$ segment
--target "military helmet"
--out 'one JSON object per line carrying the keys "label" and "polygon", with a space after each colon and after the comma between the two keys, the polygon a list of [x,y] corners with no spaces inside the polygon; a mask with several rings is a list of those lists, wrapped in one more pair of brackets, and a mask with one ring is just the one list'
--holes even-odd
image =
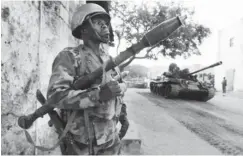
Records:
{"label": "military helmet", "polygon": [[172,62],[169,66],[169,71],[172,72],[176,67],[177,69],[177,64],[173,63]]}
{"label": "military helmet", "polygon": [[96,4],[92,3],[88,3],[83,5],[78,8],[77,9],[74,13],[72,18],[71,25],[72,35],[77,38],[79,39],[83,38],[81,36],[80,28],[88,16],[91,18],[92,17],[98,15],[102,15],[106,17],[109,23],[110,21],[110,15],[100,6]]}
{"label": "military helmet", "polygon": [[189,74],[190,73],[188,68],[186,68],[181,71],[185,74]]}

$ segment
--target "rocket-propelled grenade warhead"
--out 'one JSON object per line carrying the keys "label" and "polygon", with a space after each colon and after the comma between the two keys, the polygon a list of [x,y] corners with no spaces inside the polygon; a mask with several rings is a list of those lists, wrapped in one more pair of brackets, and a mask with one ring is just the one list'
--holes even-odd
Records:
{"label": "rocket-propelled grenade warhead", "polygon": [[120,64],[127,59],[134,55],[138,53],[143,49],[147,47],[150,47],[155,45],[161,41],[165,40],[167,38],[175,31],[183,25],[185,20],[187,17],[188,16],[177,17],[179,16],[172,18],[161,23],[151,30],[146,33],[143,37],[138,43],[134,44],[129,48],[127,49],[132,49],[132,53],[131,53],[128,51],[121,52],[115,59],[115,63],[118,65]]}
{"label": "rocket-propelled grenade warhead", "polygon": [[152,46],[156,44],[162,40],[166,39],[168,37],[176,30],[182,25],[183,25],[184,21],[187,17],[188,16],[184,16],[180,17],[175,17],[165,21],[160,24],[153,29],[146,33],[144,37],[143,36],[142,41],[146,47],[148,46]]}

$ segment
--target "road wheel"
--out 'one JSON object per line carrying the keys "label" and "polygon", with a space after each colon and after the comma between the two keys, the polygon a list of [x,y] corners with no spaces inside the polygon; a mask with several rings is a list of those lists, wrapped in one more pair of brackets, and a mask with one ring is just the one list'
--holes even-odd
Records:
{"label": "road wheel", "polygon": [[164,97],[165,95],[165,87],[167,86],[162,86],[161,89],[161,96]]}
{"label": "road wheel", "polygon": [[172,89],[170,85],[167,85],[165,86],[164,95],[165,98],[170,98],[171,93]]}
{"label": "road wheel", "polygon": [[156,84],[156,88],[155,91],[158,96],[159,88]]}
{"label": "road wheel", "polygon": [[154,91],[153,90],[153,83],[150,83],[150,90],[153,94]]}
{"label": "road wheel", "polygon": [[159,86],[158,93],[161,97],[161,92],[162,86]]}
{"label": "road wheel", "polygon": [[164,86],[161,86],[159,90],[161,90],[159,92],[160,96],[164,96]]}
{"label": "road wheel", "polygon": [[208,95],[206,97],[202,97],[199,101],[201,101],[206,102],[211,99],[215,96],[215,89],[213,88],[209,88],[208,91]]}

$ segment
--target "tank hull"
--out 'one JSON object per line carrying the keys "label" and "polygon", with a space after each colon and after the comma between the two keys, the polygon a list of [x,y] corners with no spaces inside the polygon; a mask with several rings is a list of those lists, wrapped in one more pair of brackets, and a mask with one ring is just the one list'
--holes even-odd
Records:
{"label": "tank hull", "polygon": [[166,82],[151,82],[150,85],[150,89],[152,93],[156,94],[169,99],[174,99],[176,98],[181,99],[192,100],[203,101],[205,102],[211,99],[215,96],[215,90],[213,87],[207,88],[201,88],[198,86],[194,85],[194,88],[189,88],[184,86],[180,84],[173,84]]}

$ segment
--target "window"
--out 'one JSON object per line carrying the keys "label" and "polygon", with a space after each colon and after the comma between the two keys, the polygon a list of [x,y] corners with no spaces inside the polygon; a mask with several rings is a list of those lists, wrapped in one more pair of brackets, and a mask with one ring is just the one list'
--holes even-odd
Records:
{"label": "window", "polygon": [[232,37],[231,39],[230,37],[230,41],[229,46],[232,47],[233,47],[234,43],[234,38]]}

